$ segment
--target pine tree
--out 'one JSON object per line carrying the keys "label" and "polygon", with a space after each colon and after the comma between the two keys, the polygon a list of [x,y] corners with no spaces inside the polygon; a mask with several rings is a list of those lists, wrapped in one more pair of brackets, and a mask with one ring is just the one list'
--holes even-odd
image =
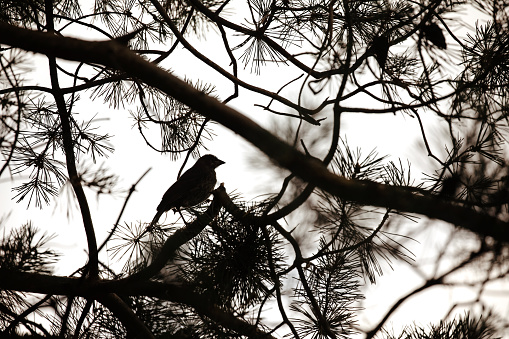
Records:
{"label": "pine tree", "polygon": [[[489,285],[507,279],[509,182],[507,144],[509,69],[509,17],[505,1],[349,1],[282,0],[215,1],[97,0],[93,3],[76,0],[1,0],[0,5],[0,107],[1,187],[9,186],[10,192],[2,192],[21,206],[52,210],[51,204],[67,197],[80,215],[76,221],[86,237],[87,262],[77,263],[69,277],[57,274],[63,256],[53,246],[59,235],[49,235],[36,219],[16,226],[2,210],[3,238],[0,243],[0,336],[126,338],[349,338],[359,334],[372,338],[500,338],[508,322],[484,305],[483,296]],[[215,143],[220,124],[262,152],[263,158],[252,149],[252,170],[276,169],[262,174],[275,186],[267,188],[244,173],[237,173],[263,194],[252,200],[225,181],[199,206],[187,206],[155,222],[124,217],[127,210],[143,213],[128,203],[134,196],[155,194],[139,188],[149,169],[130,187],[121,188],[124,175],[107,156],[123,146],[115,143],[115,131],[103,132],[101,121],[116,114],[130,121],[144,151],[168,156],[185,168]],[[386,155],[352,146],[348,133],[368,134],[363,126],[355,130],[350,123],[359,115],[405,117],[406,126],[418,126],[420,148],[392,128],[390,120],[377,128],[431,163],[423,177],[411,171],[411,162]],[[466,312],[455,317],[459,305],[453,304],[441,321],[429,327],[413,325],[392,332],[387,323],[406,301],[437,286],[448,288],[467,286],[476,292]],[[420,277],[423,283],[386,306],[384,313],[367,323],[362,320],[368,287],[380,281],[382,274],[408,266]],[[99,197],[123,196],[124,203],[105,240],[98,239],[96,231],[106,223],[91,206],[90,192]],[[255,106],[242,113],[236,108],[251,93],[257,94]],[[473,26],[462,12],[465,8],[482,18]],[[265,127],[251,119],[272,120],[274,128]],[[103,104],[103,112],[90,112],[90,103]],[[424,260],[412,252],[415,247],[429,255]],[[434,126],[446,127],[439,135]],[[435,235],[433,245],[424,241]]]}

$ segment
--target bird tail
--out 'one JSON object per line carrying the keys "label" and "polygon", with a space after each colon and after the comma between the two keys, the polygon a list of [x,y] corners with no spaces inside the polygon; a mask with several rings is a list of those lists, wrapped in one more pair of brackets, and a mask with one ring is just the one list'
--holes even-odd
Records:
{"label": "bird tail", "polygon": [[158,210],[151,222],[148,228],[151,229],[156,225],[164,211],[160,211]]}

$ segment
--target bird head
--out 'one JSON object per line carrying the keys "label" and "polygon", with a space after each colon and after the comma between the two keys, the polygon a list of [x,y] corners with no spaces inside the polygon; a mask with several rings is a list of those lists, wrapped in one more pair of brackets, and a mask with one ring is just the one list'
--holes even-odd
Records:
{"label": "bird head", "polygon": [[225,163],[225,162],[219,159],[216,156],[208,154],[201,157],[197,160],[196,165],[201,166],[203,166],[214,169],[221,165]]}

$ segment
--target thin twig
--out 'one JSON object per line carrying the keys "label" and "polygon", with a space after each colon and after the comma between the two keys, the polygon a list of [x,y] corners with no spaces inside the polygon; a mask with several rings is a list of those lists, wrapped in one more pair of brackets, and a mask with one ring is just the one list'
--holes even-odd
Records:
{"label": "thin twig", "polygon": [[137,181],[132,185],[131,186],[129,190],[121,210],[118,216],[113,228],[110,232],[107,237],[100,246],[98,250],[98,252],[100,252],[111,238],[115,232],[120,222],[122,216],[126,208],[128,202],[131,196],[135,191],[136,187],[138,184],[151,169],[152,168],[150,168],[145,171]]}

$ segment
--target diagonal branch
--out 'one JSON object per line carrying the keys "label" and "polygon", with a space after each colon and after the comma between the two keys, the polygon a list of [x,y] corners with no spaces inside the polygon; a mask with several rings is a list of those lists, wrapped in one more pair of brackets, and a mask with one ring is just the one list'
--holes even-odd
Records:
{"label": "diagonal branch", "polygon": [[108,293],[98,296],[97,299],[98,301],[109,309],[122,323],[126,328],[129,334],[133,334],[135,338],[140,338],[155,339],[155,337],[147,327],[138,317],[130,307],[117,295],[113,293]]}
{"label": "diagonal branch", "polygon": [[149,85],[157,88],[207,117],[223,125],[253,144],[268,156],[304,180],[332,194],[360,204],[390,208],[396,210],[424,215],[455,224],[479,234],[489,236],[502,241],[509,242],[509,224],[496,218],[474,210],[453,204],[430,194],[414,193],[402,188],[368,181],[350,180],[332,173],[319,161],[306,156],[289,145],[234,109],[199,91],[173,75],[143,59],[123,46],[113,41],[99,42],[92,42],[71,38],[60,37],[17,27],[0,22],[0,43],[40,53],[53,54],[58,57],[70,60],[99,63],[118,70],[125,71]]}

